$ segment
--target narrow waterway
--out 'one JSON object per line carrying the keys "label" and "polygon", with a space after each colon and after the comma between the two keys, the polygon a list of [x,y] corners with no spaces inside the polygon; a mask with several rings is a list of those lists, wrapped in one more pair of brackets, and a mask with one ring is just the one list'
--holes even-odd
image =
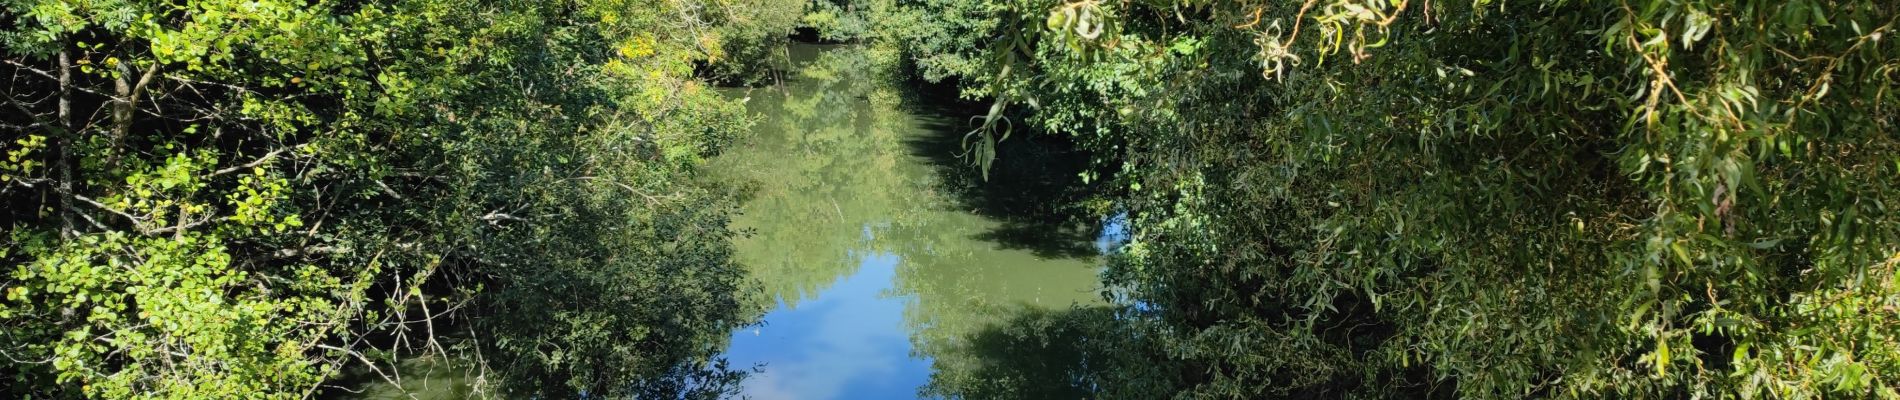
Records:
{"label": "narrow waterway", "polygon": [[751,196],[733,226],[751,234],[737,242],[738,257],[762,283],[763,325],[734,332],[727,356],[735,367],[758,366],[744,384],[744,395],[753,399],[912,398],[937,376],[955,375],[994,361],[967,344],[972,336],[1023,313],[1100,304],[1096,247],[1087,235],[1046,235],[1064,227],[1026,226],[981,215],[944,184],[946,154],[957,148],[941,144],[961,133],[962,118],[919,110],[935,110],[875,75],[867,54],[855,47],[799,45],[787,50],[792,64],[781,86],[729,92],[747,98],[749,109],[762,116],[753,136],[713,161],[714,176],[747,185]]}
{"label": "narrow waterway", "polygon": [[[742,383],[740,396],[753,399],[892,399],[921,397],[1084,398],[1089,388],[1070,374],[1087,364],[1080,333],[1067,326],[1090,319],[1061,317],[1074,310],[1103,311],[1097,255],[1119,239],[1094,233],[1092,227],[1064,226],[1018,215],[1011,210],[1033,209],[1056,179],[1031,166],[1051,164],[1062,155],[1029,153],[1008,173],[971,190],[970,171],[956,156],[967,116],[881,77],[866,49],[836,45],[794,45],[786,49],[781,85],[723,90],[761,118],[752,134],[713,160],[708,167],[709,177],[739,186],[747,200],[731,227],[745,233],[735,243],[738,260],[748,267],[760,290],[749,295],[763,323],[733,333],[724,356],[733,368],[753,371]],[[419,357],[406,359],[390,371],[404,378],[397,387],[359,369],[332,397],[359,399],[467,399],[484,380],[461,359],[446,364]],[[1032,143],[1012,143],[1016,149],[1033,148]],[[1119,232],[1113,222],[1101,232]]]}

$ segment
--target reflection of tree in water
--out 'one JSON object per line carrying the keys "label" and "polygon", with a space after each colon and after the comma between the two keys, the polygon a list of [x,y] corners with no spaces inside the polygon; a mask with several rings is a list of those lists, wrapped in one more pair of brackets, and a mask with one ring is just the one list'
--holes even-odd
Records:
{"label": "reflection of tree in water", "polygon": [[739,260],[750,267],[769,295],[765,309],[775,300],[794,306],[798,300],[822,290],[838,277],[849,274],[870,250],[871,227],[885,225],[902,191],[889,189],[902,182],[896,171],[897,157],[901,157],[888,116],[874,111],[864,99],[874,87],[865,84],[863,57],[854,51],[820,51],[812,47],[798,47],[794,60],[802,64],[789,89],[752,92],[751,109],[765,117],[747,147],[729,153],[718,161],[717,170],[751,186],[753,196],[734,225],[753,234],[738,241]]}
{"label": "reflection of tree in water", "polygon": [[[900,208],[900,216],[879,240],[882,249],[900,256],[894,295],[912,297],[904,311],[915,355],[932,359],[932,382],[921,395],[958,398],[1082,398],[1100,392],[1093,383],[1103,371],[1091,371],[1092,366],[1139,353],[1105,354],[1103,349],[1132,347],[1134,336],[1108,328],[1121,326],[1101,297],[1093,239],[1084,229],[1062,226],[1042,208],[1032,204],[1000,205],[1014,201],[1048,200],[1052,185],[1030,177],[999,173],[992,182],[967,182],[966,167],[955,156],[958,131],[952,118],[921,118],[905,140],[921,168],[908,177],[930,183],[919,200]],[[941,108],[901,104],[891,99],[874,105],[897,110],[948,112]],[[1043,144],[1022,142],[1024,148]],[[1138,373],[1133,368],[1116,374]]]}
{"label": "reflection of tree in water", "polygon": [[[1018,236],[995,234],[1013,229],[1039,229],[970,213],[968,200],[942,190],[942,163],[918,143],[939,140],[945,120],[914,117],[889,83],[862,51],[813,51],[814,47],[795,47],[800,70],[787,91],[752,91],[751,109],[765,117],[747,148],[733,150],[719,160],[716,169],[751,185],[752,198],[735,225],[754,234],[737,242],[739,260],[750,267],[769,295],[760,306],[769,310],[778,300],[792,306],[855,271],[863,257],[883,252],[899,259],[892,295],[908,297],[904,313],[916,355],[932,358],[937,382],[930,387],[934,394],[970,397],[1013,394],[1031,398],[1058,398],[1094,390],[1045,379],[1102,357],[1081,352],[1097,341],[1066,341],[1089,327],[1071,326],[1068,321],[1108,315],[1099,296],[1095,261],[1090,253],[1037,251],[1045,244],[1025,245]],[[1085,236],[1062,246],[1092,249]],[[1059,347],[1038,339],[1064,339]]]}
{"label": "reflection of tree in water", "polygon": [[947,349],[937,351],[930,384],[919,391],[925,397],[971,399],[1075,399],[1098,398],[1155,399],[1172,397],[1180,372],[1167,368],[1177,364],[1164,362],[1165,356],[1147,335],[1126,320],[1117,318],[1115,309],[1107,305],[1053,310],[1025,306],[1003,314],[1007,319],[966,334]]}
{"label": "reflection of tree in water", "polygon": [[[904,259],[897,272],[896,294],[914,297],[905,310],[905,323],[909,325],[914,353],[932,359],[932,382],[920,393],[930,397],[1036,399],[1093,398],[1102,374],[1112,373],[1098,368],[1139,354],[1109,349],[1132,349],[1134,336],[1123,331],[1100,296],[1093,257],[1046,258],[1033,250],[991,241],[981,233],[993,231],[1003,223],[969,214],[938,212],[940,217],[920,225],[896,224],[887,235],[908,246],[892,250]],[[1125,369],[1113,374],[1133,374],[1141,370]]]}

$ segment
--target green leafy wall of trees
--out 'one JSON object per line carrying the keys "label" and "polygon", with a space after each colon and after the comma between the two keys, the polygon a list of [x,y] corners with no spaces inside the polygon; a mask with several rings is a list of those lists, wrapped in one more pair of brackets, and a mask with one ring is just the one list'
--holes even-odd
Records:
{"label": "green leafy wall of trees", "polygon": [[1163,384],[1185,397],[1680,397],[1797,398],[1896,397],[1900,367],[1900,214],[1900,138],[1895,111],[1900,3],[1881,1],[1423,1],[1419,0],[1189,1],[918,0],[857,5],[892,23],[866,36],[908,52],[922,78],[956,78],[967,97],[993,102],[995,107],[970,136],[979,147],[1026,127],[1069,136],[1095,154],[1110,188],[1103,195],[1130,213],[1132,239],[1106,273],[1125,318],[1152,347],[1126,351],[1136,360],[1158,353],[1171,361],[1159,379],[1099,371],[1076,375],[1104,395]]}
{"label": "green leafy wall of trees", "polygon": [[727,189],[693,178],[695,167],[750,126],[742,106],[712,93],[694,72],[722,68],[791,28],[769,16],[802,11],[802,2],[599,0],[541,1],[0,0],[0,75],[7,79],[0,122],[0,231],[0,355],[0,396],[40,398],[290,398],[310,396],[345,370],[365,369],[394,380],[393,359],[424,354],[472,360],[484,393],[546,397],[705,396],[728,390],[736,377],[714,358],[730,330],[751,321],[741,300],[751,288],[730,255],[726,220],[732,209]]}

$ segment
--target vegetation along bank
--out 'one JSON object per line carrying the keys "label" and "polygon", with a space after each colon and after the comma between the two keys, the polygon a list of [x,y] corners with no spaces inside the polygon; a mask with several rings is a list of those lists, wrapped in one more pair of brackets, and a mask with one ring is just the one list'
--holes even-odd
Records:
{"label": "vegetation along bank", "polygon": [[36,398],[300,398],[325,393],[345,373],[389,378],[397,359],[431,353],[469,363],[477,392],[505,398],[731,396],[747,369],[720,361],[728,334],[757,320],[757,282],[731,254],[737,185],[701,176],[701,164],[750,132],[754,116],[711,86],[770,86],[792,34],[860,45],[890,62],[869,63],[920,87],[949,88],[975,106],[954,140],[976,182],[1035,162],[1007,157],[1025,138],[1054,138],[1087,156],[1055,203],[1033,205],[1085,218],[1124,214],[1128,241],[1115,249],[1102,273],[1106,306],[1023,316],[985,343],[1060,343],[1069,354],[1036,367],[939,371],[919,395],[954,398],[1032,398],[1055,393],[1094,398],[1900,398],[1900,198],[1899,3],[1890,1],[1490,0],[1105,1],[1101,0],[570,0],[560,1],[0,0],[0,75],[7,79],[0,119],[0,292],[0,394]]}

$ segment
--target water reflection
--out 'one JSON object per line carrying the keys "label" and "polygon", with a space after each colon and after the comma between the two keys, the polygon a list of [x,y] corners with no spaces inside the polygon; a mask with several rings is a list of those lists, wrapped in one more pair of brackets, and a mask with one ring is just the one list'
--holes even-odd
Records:
{"label": "water reflection", "polygon": [[[343,398],[367,400],[442,400],[474,398],[476,393],[475,386],[484,382],[477,369],[464,362],[457,362],[427,355],[400,360],[392,369],[387,365],[382,366],[391,376],[386,378],[368,369],[351,369],[336,381],[344,383],[323,396],[327,398]],[[393,384],[388,380],[394,380],[401,385]]]}
{"label": "water reflection", "polygon": [[873,58],[861,50],[800,46],[792,50],[797,73],[784,90],[754,90],[733,95],[750,97],[749,108],[763,116],[755,137],[715,161],[715,174],[749,184],[752,197],[734,226],[754,233],[738,242],[738,256],[766,286],[764,326],[735,333],[728,355],[734,366],[764,365],[744,386],[752,398],[912,398],[934,375],[946,377],[984,369],[1000,351],[981,335],[1022,321],[1020,316],[1101,306],[1092,237],[1067,234],[1075,229],[979,215],[964,200],[944,189],[940,145],[957,125],[952,117],[927,115],[874,73]]}
{"label": "water reflection", "polygon": [[760,372],[748,378],[742,385],[745,396],[759,400],[848,398],[879,398],[908,397],[916,387],[925,383],[929,370],[927,361],[909,357],[910,341],[905,332],[902,301],[891,301],[888,297],[898,258],[888,253],[864,254],[857,271],[816,296],[804,299],[797,310],[781,310],[768,315],[768,325],[738,332],[728,352],[736,366],[766,364]]}

